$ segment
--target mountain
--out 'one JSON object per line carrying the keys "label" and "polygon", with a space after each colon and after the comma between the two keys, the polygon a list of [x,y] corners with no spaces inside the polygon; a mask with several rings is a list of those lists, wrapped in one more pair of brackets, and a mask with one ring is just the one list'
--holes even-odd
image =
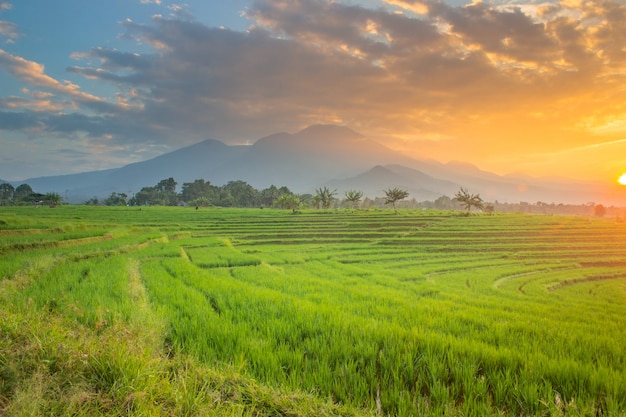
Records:
{"label": "mountain", "polygon": [[396,187],[406,189],[409,193],[410,198],[414,198],[418,201],[434,200],[443,195],[447,195],[451,196],[461,187],[456,183],[435,178],[420,171],[399,165],[392,165],[382,166],[378,165],[367,171],[354,177],[331,181],[327,183],[327,187],[337,189],[338,195],[343,196],[347,190],[360,190],[367,196],[383,196],[385,188]]}
{"label": "mountain", "polygon": [[[88,195],[89,191],[97,191],[98,195],[108,195],[112,192],[135,192],[146,186],[155,186],[160,180],[172,177],[181,185],[185,182],[190,182],[201,178],[208,179],[212,170],[229,163],[245,152],[247,147],[243,146],[229,146],[217,140],[211,139],[153,158],[147,161],[129,164],[111,172],[104,181],[90,187],[82,187],[76,191],[84,195]],[[120,189],[121,183],[125,186]]]}
{"label": "mountain", "polygon": [[138,191],[143,187],[156,185],[160,180],[172,177],[180,184],[202,178],[208,178],[209,172],[217,167],[228,163],[246,150],[246,146],[229,146],[217,140],[209,139],[204,141],[142,162],[134,163],[115,169],[57,176],[31,178],[18,183],[28,183],[36,192],[59,192],[71,202],[81,202],[93,197],[105,197],[114,192],[131,194]]}
{"label": "mountain", "polygon": [[554,178],[544,179],[518,175],[502,176],[482,170],[467,162],[442,163],[434,160],[417,160],[390,149],[348,128],[334,125],[314,125],[296,133],[278,133],[258,139],[252,146],[231,146],[213,138],[154,158],[113,169],[58,176],[33,178],[12,184],[28,183],[37,193],[58,192],[71,202],[82,202],[92,197],[105,198],[113,192],[132,194],[147,186],[153,186],[163,179],[173,177],[180,187],[183,183],[203,179],[217,185],[222,185],[230,181],[243,180],[260,190],[271,185],[286,186],[296,193],[314,193],[316,188],[326,186],[338,189],[338,196],[351,189],[360,190],[368,197],[382,196],[384,190],[390,187],[404,187],[415,200],[433,200],[442,195],[452,196],[462,186],[474,193],[479,193],[486,201],[514,202],[525,201],[530,202],[583,203],[595,201],[611,204],[624,204],[624,196],[615,198],[606,188],[597,184]]}
{"label": "mountain", "polygon": [[244,155],[215,174],[216,181],[223,182],[236,178],[245,180],[255,187],[266,187],[272,184],[284,184],[304,192],[309,192],[330,180],[350,176],[368,169],[378,164],[411,163],[413,160],[400,153],[383,146],[347,128],[333,125],[314,125],[294,134],[280,133],[265,137],[255,142]]}

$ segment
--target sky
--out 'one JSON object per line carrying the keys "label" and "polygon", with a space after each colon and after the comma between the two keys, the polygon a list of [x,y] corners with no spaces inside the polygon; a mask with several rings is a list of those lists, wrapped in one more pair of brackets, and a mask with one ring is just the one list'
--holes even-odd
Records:
{"label": "sky", "polygon": [[469,162],[494,173],[554,176],[614,182],[626,169],[626,0],[514,0],[482,2],[427,0],[186,0],[183,4],[165,0],[0,0],[0,179],[15,180],[120,167],[211,138],[230,144],[248,144],[275,132],[296,132],[312,124],[340,124],[415,158]]}

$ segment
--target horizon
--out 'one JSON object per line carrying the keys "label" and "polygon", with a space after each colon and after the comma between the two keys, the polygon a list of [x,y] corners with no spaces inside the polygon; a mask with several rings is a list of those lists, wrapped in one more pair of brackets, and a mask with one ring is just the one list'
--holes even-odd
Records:
{"label": "horizon", "polygon": [[[168,150],[144,160],[136,161],[126,164],[92,171],[72,172],[61,173],[48,176],[48,175],[34,177],[32,176],[15,179],[9,179],[0,177],[0,181],[5,181],[11,183],[25,183],[29,180],[44,178],[49,177],[64,176],[102,171],[115,170],[122,168],[130,164],[145,162],[178,151],[198,145],[205,142],[216,141],[228,146],[232,146],[251,147],[261,140],[276,134],[287,134],[291,136],[313,127],[322,126],[344,127],[358,134],[361,134],[345,126],[328,124],[329,125],[310,125],[297,132],[278,132],[244,143],[228,143],[218,138],[209,138]],[[423,161],[432,161],[445,166],[456,165],[454,164],[470,166],[481,171],[497,175],[504,178],[509,177],[514,177],[519,178],[526,177],[533,179],[580,181],[578,179],[555,175],[534,176],[530,174],[511,172],[503,174],[492,172],[484,169],[478,165],[468,161],[456,160],[443,161],[430,158],[413,158],[416,162]],[[387,145],[372,141],[380,145],[385,146]],[[405,154],[399,151],[389,148],[394,151]],[[626,178],[626,174],[622,175]],[[209,180],[207,177],[203,179]],[[589,182],[596,182],[592,180]]]}
{"label": "horizon", "polygon": [[136,0],[122,3],[96,2],[87,6],[78,0],[16,2],[0,0],[0,82],[4,86],[0,101],[0,179],[14,181],[111,169],[146,160],[214,137],[227,145],[250,144],[277,131],[294,133],[315,124],[343,125],[378,143],[416,159],[469,163],[494,174],[596,181],[613,186],[626,171],[626,88],[626,61],[621,46],[625,41],[626,5],[617,0],[599,3],[567,0],[538,3],[528,0],[482,2],[397,0],[338,1],[238,0],[221,3],[192,0],[183,5],[163,0]]}
{"label": "horizon", "polygon": [[499,175],[482,169],[477,165],[462,161],[439,162],[433,159],[421,159],[409,158],[346,127],[335,125],[314,125],[292,134],[284,132],[263,137],[250,145],[229,145],[217,139],[207,139],[146,160],[110,169],[30,178],[10,182],[14,185],[27,184],[39,192],[56,192],[63,191],[67,202],[76,203],[94,197],[105,198],[112,192],[131,194],[171,177],[180,186],[200,179],[217,186],[225,186],[228,182],[241,181],[260,190],[272,185],[285,186],[297,194],[311,193],[322,185],[337,189],[341,194],[350,190],[359,190],[369,197],[379,196],[388,186],[404,188],[417,201],[430,201],[442,196],[450,197],[461,188],[470,189],[488,201],[588,205],[593,202],[609,206],[626,207],[626,196],[622,185],[568,179],[564,177],[536,177],[525,175]]}

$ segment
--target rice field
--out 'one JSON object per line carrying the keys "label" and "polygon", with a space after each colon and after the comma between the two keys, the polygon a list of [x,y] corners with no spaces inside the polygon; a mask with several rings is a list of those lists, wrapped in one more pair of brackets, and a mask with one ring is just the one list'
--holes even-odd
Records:
{"label": "rice field", "polygon": [[[165,362],[183,354],[208,369],[233,369],[251,381],[281,392],[307,393],[311,398],[356,410],[356,415],[423,416],[554,416],[626,416],[626,224],[588,218],[510,214],[463,216],[456,212],[374,210],[305,211],[295,215],[288,211],[248,209],[131,208],[63,206],[55,209],[0,208],[0,308],[2,312],[35,311],[40,317],[60,317],[87,333],[105,336],[108,329],[140,322],[139,311],[158,322],[156,357]],[[0,406],[10,410],[17,382],[0,386]],[[12,366],[6,361],[0,361],[0,377]],[[266,415],[307,415],[296,411]],[[138,310],[138,296],[146,297]]]}

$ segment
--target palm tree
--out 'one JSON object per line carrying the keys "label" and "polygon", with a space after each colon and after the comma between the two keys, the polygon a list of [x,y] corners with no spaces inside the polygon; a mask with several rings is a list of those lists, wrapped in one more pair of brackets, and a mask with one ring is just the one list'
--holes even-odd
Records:
{"label": "palm tree", "polygon": [[345,193],[345,197],[346,201],[351,202],[354,209],[358,208],[358,204],[363,196],[363,192],[362,191],[350,190]]}
{"label": "palm tree", "polygon": [[288,194],[286,193],[281,195],[277,200],[277,204],[282,208],[291,209],[293,213],[296,213],[301,204],[301,200],[300,197],[294,194]]}
{"label": "palm tree", "polygon": [[336,189],[332,191],[325,186],[324,187],[317,189],[316,188],[317,197],[319,197],[319,200],[322,206],[322,208],[326,209],[330,208],[331,205],[335,195],[336,195],[337,191]]}
{"label": "palm tree", "polygon": [[384,190],[385,196],[385,204],[392,204],[393,207],[396,214],[399,213],[396,206],[396,202],[406,198],[409,194],[408,191],[398,188],[391,188]]}
{"label": "palm tree", "polygon": [[473,206],[481,211],[484,206],[483,201],[479,194],[473,194],[469,193],[467,189],[461,187],[459,191],[455,195],[454,200],[458,201],[467,211],[468,214]]}

